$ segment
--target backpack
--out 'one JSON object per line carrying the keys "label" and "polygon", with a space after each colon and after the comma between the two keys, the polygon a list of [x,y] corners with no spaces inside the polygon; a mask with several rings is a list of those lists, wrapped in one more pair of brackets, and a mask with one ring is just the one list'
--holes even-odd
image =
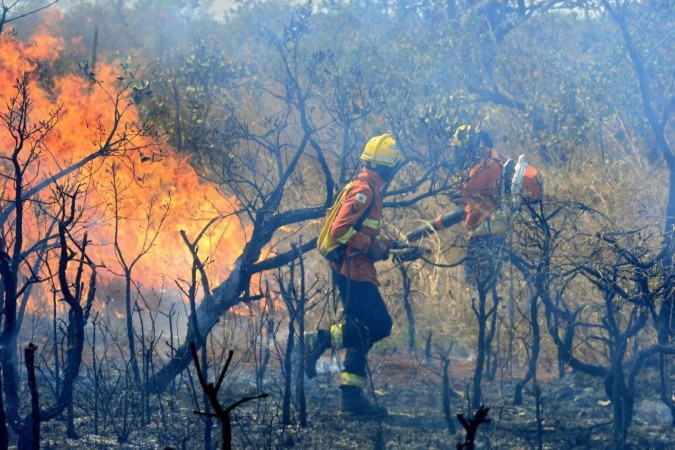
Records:
{"label": "backpack", "polygon": [[[342,260],[346,250],[346,246],[333,238],[330,233],[331,226],[343,202],[347,192],[353,182],[349,182],[339,193],[334,203],[327,211],[324,224],[317,238],[317,249],[322,256],[329,261],[334,262],[338,262]],[[370,210],[374,201],[373,199],[361,216],[353,226],[355,230],[359,231]]]}
{"label": "backpack", "polygon": [[515,165],[510,158],[504,165],[502,179],[502,200],[511,202],[511,208],[518,209],[521,203],[532,203],[543,200],[543,181],[537,168],[527,163],[524,154],[519,156],[518,161]]}

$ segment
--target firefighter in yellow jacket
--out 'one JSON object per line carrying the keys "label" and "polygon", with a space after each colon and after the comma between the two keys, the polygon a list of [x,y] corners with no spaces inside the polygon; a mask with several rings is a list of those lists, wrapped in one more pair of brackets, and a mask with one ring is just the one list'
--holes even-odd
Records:
{"label": "firefighter in yellow jacket", "polygon": [[316,376],[316,363],[326,349],[347,349],[341,376],[341,397],[340,414],[358,417],[383,417],[387,415],[386,407],[371,404],[362,393],[367,381],[367,356],[374,343],[389,336],[392,326],[392,320],[380,292],[375,262],[387,259],[393,243],[380,235],[382,216],[382,200],[380,191],[384,184],[392,178],[402,157],[394,139],[388,133],[372,138],[368,141],[361,156],[364,166],[348,190],[330,229],[331,236],[346,247],[339,260],[331,262],[333,276],[338,289],[343,307],[342,321],[328,328],[305,334],[305,372],[310,379]]}

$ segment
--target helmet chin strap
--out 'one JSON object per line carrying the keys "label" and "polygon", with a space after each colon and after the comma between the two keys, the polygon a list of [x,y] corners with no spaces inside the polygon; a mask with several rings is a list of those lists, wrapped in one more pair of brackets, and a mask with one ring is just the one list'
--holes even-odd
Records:
{"label": "helmet chin strap", "polygon": [[377,173],[386,181],[391,181],[396,171],[396,167],[391,167],[375,164],[369,162],[366,167],[371,170],[375,171]]}

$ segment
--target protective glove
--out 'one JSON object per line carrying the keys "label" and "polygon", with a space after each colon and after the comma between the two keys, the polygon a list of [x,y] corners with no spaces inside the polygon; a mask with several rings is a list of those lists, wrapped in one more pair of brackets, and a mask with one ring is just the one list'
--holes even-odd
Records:
{"label": "protective glove", "polygon": [[432,253],[430,249],[421,246],[411,245],[403,245],[399,247],[392,251],[393,255],[394,261],[399,262],[408,262],[416,260],[427,254]]}
{"label": "protective glove", "polygon": [[389,248],[385,242],[378,236],[372,240],[370,247],[366,253],[366,257],[374,261],[386,260],[389,256]]}

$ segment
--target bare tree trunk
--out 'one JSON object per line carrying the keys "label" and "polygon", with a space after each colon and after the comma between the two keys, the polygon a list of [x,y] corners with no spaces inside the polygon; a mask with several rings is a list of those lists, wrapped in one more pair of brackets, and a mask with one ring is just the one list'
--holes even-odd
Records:
{"label": "bare tree trunk", "polygon": [[[669,179],[669,199],[667,209],[667,216],[665,232],[665,250],[663,256],[664,270],[667,277],[663,302],[659,317],[661,329],[660,328],[661,339],[666,340],[674,335],[675,325],[675,318],[673,304],[675,297],[675,166],[670,170]],[[661,344],[666,344],[662,341]]]}
{"label": "bare tree trunk", "polygon": [[473,386],[471,404],[471,409],[477,409],[481,406],[482,391],[481,387],[483,372],[486,356],[486,336],[487,318],[486,311],[487,293],[483,286],[478,288],[478,309],[476,313],[478,321],[477,351],[475,368],[472,382]]}
{"label": "bare tree trunk", "polygon": [[416,325],[414,312],[410,300],[411,284],[411,280],[407,273],[407,268],[401,264],[399,266],[402,277],[403,291],[402,289],[403,304],[406,315],[408,326],[408,350],[412,353],[415,349],[415,341]]}
{"label": "bare tree trunk", "polygon": [[450,366],[450,359],[449,354],[452,347],[451,345],[447,352],[442,352],[441,356],[442,370],[442,375],[443,395],[442,393],[443,410],[447,428],[451,437],[455,434],[456,430],[454,422],[455,419],[452,414],[451,399],[450,372],[449,368]]}
{"label": "bare tree trunk", "polygon": [[[305,307],[307,300],[305,281],[305,269],[302,254],[296,246],[298,253],[298,258],[300,270],[300,294],[298,300],[296,319],[298,323],[298,336],[304,336],[305,326],[304,318],[305,314]],[[304,377],[304,370],[299,370],[297,381],[297,395],[299,414],[299,423],[301,427],[307,427],[307,416]],[[299,340],[301,341],[300,348],[300,353],[301,361],[304,361],[304,353],[305,351],[303,338]]]}
{"label": "bare tree trunk", "polygon": [[9,435],[7,426],[6,422],[6,418],[4,406],[3,394],[2,371],[2,366],[0,363],[0,450],[8,450],[9,444]]}
{"label": "bare tree trunk", "polygon": [[[18,432],[19,422],[19,398],[18,373],[16,351],[17,340],[16,336],[9,333],[4,333],[0,338],[0,361],[2,361],[2,373],[3,381],[2,381],[5,398],[5,410],[6,420],[9,426],[13,428],[15,432]],[[6,327],[3,332],[7,331]],[[7,314],[7,309],[4,313]]]}
{"label": "bare tree trunk", "polygon": [[[209,415],[211,412],[211,408],[208,396],[205,391],[203,394],[204,410],[206,414],[204,418],[204,448],[208,450],[212,448],[212,439],[213,421],[213,417]],[[205,344],[204,345],[204,349],[202,352],[202,369],[205,379],[208,379],[208,357]]]}
{"label": "bare tree trunk", "polygon": [[[625,7],[606,0],[601,1],[619,29],[625,45],[627,53],[633,66],[634,74],[639,87],[644,114],[650,126],[657,144],[669,168],[669,190],[664,231],[664,250],[662,254],[662,259],[664,275],[664,292],[657,320],[658,342],[662,347],[670,344],[675,333],[675,179],[675,155],[666,137],[665,131],[672,116],[672,109],[667,102],[664,110],[660,114],[655,108],[654,95],[651,84],[650,75],[645,67],[645,59],[636,45],[628,27],[628,9],[631,5],[626,3]],[[674,419],[672,423],[675,427],[675,402],[666,395],[661,398],[669,408]],[[667,391],[667,387],[663,384],[666,380],[662,377],[662,391]],[[662,364],[667,365],[668,358],[662,358]]]}
{"label": "bare tree trunk", "polygon": [[672,355],[661,353],[659,359],[659,364],[660,382],[661,386],[660,391],[661,400],[670,408],[672,421],[671,422],[671,427],[675,427],[675,404],[670,397],[672,395],[673,389],[668,371],[672,366],[667,359],[673,359]]}
{"label": "bare tree trunk", "polygon": [[23,422],[19,436],[18,448],[24,450],[39,450],[40,446],[40,417],[39,396],[35,374],[35,353],[38,347],[34,344],[30,343],[24,352],[25,358],[25,363],[28,379],[28,384],[31,400],[31,412]]}
{"label": "bare tree trunk", "polygon": [[613,417],[612,438],[615,450],[623,450],[626,446],[626,441],[629,427],[632,421],[634,398],[634,393],[629,390],[625,382],[624,367],[625,343],[621,342],[614,342],[612,346],[614,349],[611,353],[611,374],[605,382],[609,384],[608,389],[612,400],[613,410]]}
{"label": "bare tree trunk", "polygon": [[93,417],[94,433],[99,434],[99,377],[96,350],[96,338],[97,322],[98,312],[92,323],[92,342],[91,346],[92,350],[92,362],[94,390],[94,397],[93,402],[94,412]]}
{"label": "bare tree trunk", "polygon": [[514,399],[514,405],[522,405],[522,392],[524,387],[530,380],[534,379],[535,386],[537,385],[536,372],[539,354],[540,352],[540,329],[538,321],[538,309],[539,297],[535,293],[530,300],[530,323],[532,334],[532,339],[528,364],[528,370],[526,374],[515,386]]}
{"label": "bare tree trunk", "polygon": [[6,20],[9,9],[8,7],[2,7],[2,14],[0,18],[0,35],[2,34]]}
{"label": "bare tree trunk", "polygon": [[[204,298],[195,311],[195,317],[190,317],[190,322],[196,321],[201,332],[205,335],[211,330],[221,316],[232,306],[245,301],[238,296],[244,291],[243,287],[248,285],[250,278],[250,274],[242,273],[241,267],[242,263],[240,258],[226,281],[214,290],[213,298]],[[195,342],[199,345],[198,337],[195,333],[194,327],[190,327],[185,338],[183,345],[177,348],[174,357],[157,372],[153,384],[150,388],[153,392],[160,393],[166,389],[178,374],[182,372],[191,362],[191,355],[189,347],[189,342]]]}
{"label": "bare tree trunk", "polygon": [[133,314],[131,294],[131,270],[125,269],[125,292],[124,296],[126,320],[127,342],[129,349],[129,357],[135,384],[137,388],[140,387],[141,379],[139,366],[137,361],[135,345],[135,337],[133,319]]}
{"label": "bare tree trunk", "polygon": [[533,386],[535,401],[535,417],[537,432],[537,450],[543,450],[543,405],[541,397],[541,390],[538,382],[535,375]]}
{"label": "bare tree trunk", "polygon": [[492,420],[488,417],[489,410],[490,409],[481,404],[474,415],[467,420],[462,413],[456,416],[464,428],[466,432],[465,442],[457,444],[456,448],[460,450],[474,450],[475,440],[478,428],[483,423],[487,423]]}
{"label": "bare tree trunk", "polygon": [[[292,380],[292,358],[295,342],[295,317],[289,305],[288,341],[287,339],[286,351],[284,355],[284,391],[282,401],[282,424],[286,426],[291,424],[291,412],[290,408],[291,404]],[[292,300],[287,301],[292,302]]]}

